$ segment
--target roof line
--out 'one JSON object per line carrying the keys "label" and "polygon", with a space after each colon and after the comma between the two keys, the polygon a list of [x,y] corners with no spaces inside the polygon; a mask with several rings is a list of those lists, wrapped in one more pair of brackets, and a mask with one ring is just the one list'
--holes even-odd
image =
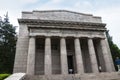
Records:
{"label": "roof line", "polygon": [[33,10],[33,12],[69,12],[79,14],[91,16],[94,16],[91,14],[87,14],[78,12],[66,10]]}
{"label": "roof line", "polygon": [[22,13],[26,13],[31,14],[35,12],[42,12],[40,13],[45,12],[68,12],[78,14],[89,16],[101,18],[102,17],[96,16],[95,16],[91,14],[82,13],[73,11],[65,10],[35,10],[31,11],[22,11]]}

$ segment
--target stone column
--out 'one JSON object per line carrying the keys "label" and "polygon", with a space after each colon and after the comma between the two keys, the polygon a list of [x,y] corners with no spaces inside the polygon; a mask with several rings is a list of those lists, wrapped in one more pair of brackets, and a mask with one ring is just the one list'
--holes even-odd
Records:
{"label": "stone column", "polygon": [[112,59],[110,51],[108,51],[109,46],[107,42],[107,39],[101,39],[100,44],[101,42],[101,47],[103,55],[104,61],[105,61],[106,71],[109,72],[115,71]]}
{"label": "stone column", "polygon": [[60,52],[61,64],[61,74],[68,74],[68,68],[67,57],[66,44],[65,38],[62,37],[60,40]]}
{"label": "stone column", "polygon": [[46,37],[45,40],[45,56],[44,60],[45,58],[44,62],[45,61],[44,65],[45,63],[44,67],[45,71],[44,69],[45,72],[45,75],[49,75],[52,74],[52,68],[51,55],[51,41],[50,37]]}
{"label": "stone column", "polygon": [[79,38],[75,38],[74,42],[75,46],[75,50],[76,62],[77,69],[77,73],[80,74],[84,73],[84,68],[83,64],[82,55],[80,43]]}
{"label": "stone column", "polygon": [[29,46],[28,53],[27,66],[27,74],[34,75],[35,73],[35,37],[31,36],[29,39]]}
{"label": "stone column", "polygon": [[98,69],[97,61],[94,47],[92,38],[88,38],[88,46],[90,57],[92,68],[93,73],[98,73],[99,72]]}

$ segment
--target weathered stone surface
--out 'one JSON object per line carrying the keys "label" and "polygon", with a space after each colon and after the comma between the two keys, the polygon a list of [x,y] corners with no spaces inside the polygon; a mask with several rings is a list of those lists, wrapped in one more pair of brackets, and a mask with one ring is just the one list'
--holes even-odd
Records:
{"label": "weathered stone surface", "polygon": [[[14,68],[14,73],[19,72],[24,72],[28,74],[26,78],[26,79],[31,80],[102,80],[106,80],[119,78],[116,73],[99,73],[100,71],[102,72],[113,72],[114,70],[114,66],[112,60],[111,54],[109,48],[106,38],[105,34],[106,28],[105,29],[105,24],[101,22],[101,18],[93,16],[94,15],[85,14],[74,12],[63,10],[56,10],[54,11],[42,11],[24,12],[22,13],[22,17],[19,21],[20,25],[19,37],[18,37],[16,53]],[[31,42],[31,37],[35,37],[33,38]],[[99,67],[103,68],[100,70]],[[112,74],[115,76],[111,77]]]}
{"label": "weathered stone surface", "polygon": [[27,74],[29,74],[34,75],[35,73],[35,54],[36,50],[35,47],[36,49],[35,44],[35,37],[30,37],[29,42],[28,56],[27,60],[28,58],[27,63]]}
{"label": "weathered stone surface", "polygon": [[108,51],[107,44],[105,39],[102,39],[101,42],[102,49],[103,53],[104,61],[105,59],[106,71],[109,72],[113,72],[114,71],[113,66],[112,68],[113,63],[111,63],[111,59],[109,58],[111,58]]}
{"label": "weathered stone surface", "polygon": [[61,62],[61,73],[64,74],[68,74],[68,69],[67,56],[66,45],[66,41],[64,37],[60,39],[60,47],[61,45],[60,50],[61,56],[60,54]]}
{"label": "weathered stone surface", "polygon": [[27,25],[23,24],[20,24],[19,34],[16,47],[16,53],[15,57],[14,68],[13,72],[15,73],[18,72],[24,72],[25,73],[26,72],[27,62],[28,47],[29,43],[28,29]]}
{"label": "weathered stone surface", "polygon": [[90,38],[88,38],[88,48],[90,56],[91,63],[92,67],[92,72],[94,73],[98,73],[98,69],[97,60],[94,47],[93,42],[94,41]]}
{"label": "weathered stone surface", "polygon": [[51,75],[52,73],[52,68],[51,55],[51,40],[48,36],[45,40],[45,64],[44,62],[45,66],[45,70],[43,71],[45,71],[45,75]]}
{"label": "weathered stone surface", "polygon": [[94,16],[90,14],[86,14],[75,12],[64,10],[51,10],[47,11],[39,11],[27,12],[23,12],[22,18],[25,19],[35,19],[48,20],[52,20],[67,21],[73,21],[84,22],[88,22],[101,23],[101,17]]}
{"label": "weathered stone surface", "polygon": [[111,73],[99,73],[101,74],[97,73],[93,74],[93,73],[86,74],[82,74],[80,75],[81,74],[69,75],[58,75],[44,76],[33,76],[27,75],[25,80],[120,80],[120,73],[118,72],[113,72]]}
{"label": "weathered stone surface", "polygon": [[80,74],[84,73],[84,69],[82,55],[81,47],[80,43],[79,38],[77,38],[74,40],[75,44],[75,49],[76,61],[77,69],[77,73]]}

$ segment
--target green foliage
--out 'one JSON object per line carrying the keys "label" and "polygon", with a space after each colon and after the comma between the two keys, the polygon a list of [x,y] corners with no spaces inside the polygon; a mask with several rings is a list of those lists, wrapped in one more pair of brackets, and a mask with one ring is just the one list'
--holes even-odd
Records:
{"label": "green foliage", "polygon": [[0,74],[0,80],[3,80],[9,76],[11,75],[9,74]]}
{"label": "green foliage", "polygon": [[8,20],[10,19],[6,19],[9,17],[7,16],[6,15],[3,21],[1,19],[0,24],[0,73],[12,73],[13,66],[14,62],[15,52],[16,40],[16,36],[15,27],[14,27],[10,24]]}
{"label": "green foliage", "polygon": [[107,30],[106,35],[108,39],[108,42],[109,44],[112,56],[115,67],[117,69],[115,64],[115,60],[117,56],[118,57],[120,58],[120,50],[116,44],[112,41],[112,37],[110,36],[108,31]]}

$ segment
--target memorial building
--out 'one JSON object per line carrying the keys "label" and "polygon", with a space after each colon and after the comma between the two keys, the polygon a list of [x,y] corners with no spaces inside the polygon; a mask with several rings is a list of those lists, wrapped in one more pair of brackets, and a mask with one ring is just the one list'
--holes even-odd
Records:
{"label": "memorial building", "polygon": [[30,12],[22,12],[22,18],[18,19],[19,24],[20,26],[19,30],[19,34],[16,49],[16,53],[14,67],[14,73],[21,72],[31,75],[58,75],[75,74],[96,73],[109,72],[113,72],[115,71],[112,59],[111,54],[106,36],[105,31],[106,33],[106,24],[102,22],[101,17],[95,16],[91,14],[87,14],[76,12],[64,10],[56,10],[36,11],[37,10]]}

